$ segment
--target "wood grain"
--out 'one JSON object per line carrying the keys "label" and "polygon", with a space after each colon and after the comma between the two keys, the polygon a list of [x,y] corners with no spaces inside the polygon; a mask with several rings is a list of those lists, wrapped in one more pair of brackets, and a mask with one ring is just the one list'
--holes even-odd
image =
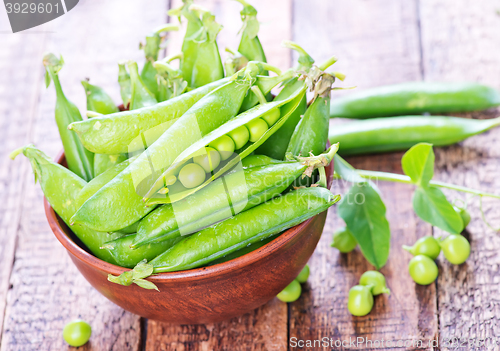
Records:
{"label": "wood grain", "polygon": [[[214,324],[194,326],[179,326],[148,320],[148,329],[146,345],[146,350],[150,351],[157,350],[229,350],[287,350],[287,306],[276,299],[253,312],[226,322]],[[281,41],[291,38],[291,0],[268,1],[260,0],[251,2],[260,11],[258,18],[262,22],[260,38],[269,62],[284,69],[290,66],[291,52],[281,46]],[[236,34],[241,26],[240,14],[241,4],[224,0],[201,0],[196,2],[209,9],[215,13],[218,22],[225,25],[218,38],[218,44],[221,51],[227,46],[237,48],[239,40]],[[175,52],[180,48],[183,35],[182,31],[178,33],[172,33],[168,49],[169,53]],[[180,6],[180,1],[174,1],[172,7]],[[280,15],[279,23],[275,19],[275,15],[278,11]]]}
{"label": "wood grain", "polygon": [[[38,186],[33,183],[33,178],[26,159],[20,158],[12,163],[11,175],[26,183],[24,194],[15,194],[22,204],[20,225],[14,221],[9,228],[11,238],[18,241],[8,294],[1,350],[62,350],[68,348],[62,337],[63,326],[73,318],[82,317],[93,326],[93,335],[90,342],[82,349],[91,350],[139,350],[141,346],[141,325],[139,317],[126,312],[107,300],[90,286],[71,263],[64,249],[54,237],[44,217],[42,206],[42,194]],[[15,118],[6,118],[3,114],[1,121],[6,125],[14,120],[17,129],[6,129],[12,133],[6,146],[7,151],[31,141],[53,157],[61,148],[54,117],[55,96],[53,86],[46,90],[43,84],[42,52],[49,51],[62,54],[67,62],[61,73],[61,81],[67,97],[85,110],[85,95],[79,81],[88,76],[92,78],[91,82],[104,86],[118,101],[119,91],[116,83],[117,71],[116,61],[123,58],[140,59],[144,56],[137,48],[137,44],[151,29],[165,21],[166,3],[162,0],[155,0],[148,3],[149,11],[143,12],[143,3],[121,0],[100,2],[82,2],[68,14],[36,29],[36,34],[27,33],[17,37],[10,61],[1,61],[17,80],[26,81],[25,85],[12,83],[16,90],[6,96],[9,100],[1,104],[12,111],[13,102],[23,107],[26,102],[40,101],[39,108],[30,113],[21,108]],[[20,92],[15,95],[17,89],[31,90],[35,90],[33,98]],[[19,57],[27,57],[19,62],[24,65],[17,71],[13,70]],[[29,137],[22,137],[21,130],[33,130]],[[2,179],[8,175],[9,168],[4,168],[2,160]],[[6,188],[10,194],[15,192],[17,183],[13,183],[12,189]],[[35,123],[28,123],[22,118],[32,118]],[[32,37],[34,41],[21,42]]]}
{"label": "wood grain", "polygon": [[[500,260],[498,253],[500,239],[497,233],[482,222],[479,207],[479,202],[476,197],[470,201],[469,208],[472,220],[465,234],[471,243],[472,249],[471,255],[465,264],[458,266],[450,265],[443,257],[439,259],[440,273],[438,281],[438,301],[441,345],[441,350],[451,350],[455,348],[446,341],[456,338],[466,342],[470,350],[477,345],[479,350],[490,350],[497,349],[498,335],[500,322],[499,318],[500,306],[498,300],[500,275],[498,271]],[[467,1],[422,0],[420,5],[422,22],[422,39],[425,74],[425,80],[462,81],[478,81],[500,89],[500,68],[498,64],[500,57],[500,33],[498,29],[500,25],[499,6],[498,1],[478,0],[472,7]],[[500,129],[495,129],[483,135],[471,138],[459,145],[436,150],[437,179],[487,191],[498,193],[500,188],[499,168],[500,152],[497,146],[500,141]],[[500,227],[500,213],[498,209],[498,201],[484,200],[484,210],[487,218],[496,228]],[[495,117],[500,114],[499,109],[483,113],[467,114],[462,116],[478,118]],[[464,195],[452,191],[446,192],[450,199],[466,199]],[[481,340],[487,340],[486,344],[481,344]],[[475,344],[468,344],[469,338]],[[445,234],[436,230],[437,235]]]}
{"label": "wood grain", "polygon": [[[388,262],[381,271],[386,277],[392,292],[390,296],[378,296],[372,313],[365,317],[352,317],[347,310],[348,289],[357,284],[362,273],[373,268],[365,260],[358,249],[349,254],[342,254],[330,247],[333,231],[344,224],[337,216],[335,209],[331,209],[322,238],[310,262],[311,274],[305,292],[299,300],[291,305],[289,336],[298,340],[321,340],[325,337],[334,341],[348,341],[358,337],[378,343],[357,345],[361,349],[392,349],[399,342],[415,345],[420,340],[427,350],[430,340],[437,339],[438,326],[435,286],[423,287],[416,285],[406,272],[410,254],[401,249],[401,245],[412,243],[422,236],[432,234],[431,227],[421,222],[413,213],[411,203],[412,187],[400,184],[380,183],[379,187],[387,207],[387,215],[391,229],[391,250]],[[359,86],[356,90],[404,81],[421,79],[417,2],[381,1],[318,1],[306,2],[296,1],[294,8],[294,40],[301,44],[319,62],[334,54],[340,59],[333,69],[346,73],[348,77],[344,85]],[[353,157],[348,159],[356,168],[377,170],[401,173],[400,161],[402,153],[364,157]],[[347,184],[340,183],[334,192],[344,193],[348,188]],[[390,344],[381,345],[381,340],[390,341]],[[315,21],[315,26],[309,25],[312,17]],[[337,121],[332,121],[333,128]]]}

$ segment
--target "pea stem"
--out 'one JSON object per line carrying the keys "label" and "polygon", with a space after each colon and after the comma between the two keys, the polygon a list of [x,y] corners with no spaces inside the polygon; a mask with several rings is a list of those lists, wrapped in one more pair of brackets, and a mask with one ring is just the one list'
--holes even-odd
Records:
{"label": "pea stem", "polygon": [[322,71],[324,71],[339,60],[337,58],[336,56],[332,56],[324,62],[317,67]]}
{"label": "pea stem", "polygon": [[251,91],[255,94],[260,104],[264,104],[268,102],[267,101],[264,95],[258,86],[255,85],[251,87]]}
{"label": "pea stem", "polygon": [[[407,184],[413,184],[410,177],[405,175],[398,174],[385,172],[374,171],[360,170],[356,170],[357,174],[366,179],[374,179],[384,181],[395,182]],[[492,194],[469,188],[439,181],[431,180],[428,184],[435,186],[472,194],[480,196],[484,196],[493,198],[500,199],[500,195]],[[339,179],[341,178],[339,174],[335,173],[334,175],[334,179]]]}
{"label": "pea stem", "polygon": [[165,24],[157,29],[154,33],[159,34],[163,32],[172,31],[177,31],[179,30],[179,26],[172,24]]}

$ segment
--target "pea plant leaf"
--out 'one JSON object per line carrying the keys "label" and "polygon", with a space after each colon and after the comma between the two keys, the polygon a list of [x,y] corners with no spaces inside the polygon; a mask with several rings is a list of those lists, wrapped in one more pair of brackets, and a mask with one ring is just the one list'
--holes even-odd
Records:
{"label": "pea plant leaf", "polygon": [[462,232],[464,225],[463,221],[460,215],[455,211],[453,207],[448,201],[446,197],[440,189],[434,186],[423,187],[418,186],[413,196],[413,207],[416,214],[423,220],[443,230],[453,234],[459,234]]}
{"label": "pea plant leaf", "polygon": [[365,258],[378,269],[384,266],[388,259],[390,246],[390,229],[389,224],[386,218],[386,208],[379,194],[367,181],[363,183],[355,183],[344,196],[338,208],[340,217],[345,221],[346,225],[356,239]]}
{"label": "pea plant leaf", "polygon": [[404,155],[402,159],[402,166],[404,173],[410,177],[413,183],[419,186],[427,186],[429,182],[433,177],[434,173],[434,166],[435,156],[432,148],[432,144],[424,143],[419,143],[408,150]]}
{"label": "pea plant leaf", "polygon": [[334,157],[335,167],[335,172],[339,174],[342,179],[355,183],[343,197],[338,209],[339,215],[345,222],[347,227],[352,233],[356,239],[365,258],[378,269],[384,266],[388,259],[390,246],[390,229],[389,224],[386,218],[386,207],[375,184],[362,178],[350,164],[336,154]]}

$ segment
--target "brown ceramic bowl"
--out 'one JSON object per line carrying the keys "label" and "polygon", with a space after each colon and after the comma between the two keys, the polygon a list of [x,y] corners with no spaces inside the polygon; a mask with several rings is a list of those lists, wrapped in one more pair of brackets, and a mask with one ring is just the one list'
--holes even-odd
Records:
{"label": "brown ceramic bowl", "polygon": [[[297,276],[313,253],[322,233],[327,213],[326,211],[288,230],[261,248],[233,260],[212,266],[177,272],[159,274],[148,278],[159,288],[160,292],[142,289],[134,284],[127,287],[112,283],[107,280],[108,274],[119,275],[127,269],[100,260],[88,252],[60,218],[55,213],[46,199],[44,203],[46,215],[51,228],[57,238],[66,249],[75,265],[92,286],[111,301],[128,311],[146,318],[180,324],[193,324],[217,322],[247,313],[271,300]],[[330,186],[333,167],[333,161],[327,172]],[[57,159],[58,163],[65,164],[64,155],[62,153]]]}

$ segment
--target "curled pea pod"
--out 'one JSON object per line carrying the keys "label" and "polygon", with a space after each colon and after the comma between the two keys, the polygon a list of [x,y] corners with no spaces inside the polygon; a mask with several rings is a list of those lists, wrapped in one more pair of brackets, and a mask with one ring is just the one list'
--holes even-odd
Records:
{"label": "curled pea pod", "polygon": [[[305,173],[307,169],[312,169],[318,167],[323,167],[331,161],[339,146],[334,144],[327,153],[301,162],[284,162],[246,168],[242,171],[235,169],[194,194],[174,203],[161,206],[150,213],[140,221],[135,239],[131,247],[136,247],[156,241],[164,240],[193,233],[205,227],[253,207],[282,193],[296,179]],[[194,213],[192,208],[197,208]]]}
{"label": "curled pea pod", "polygon": [[[185,150],[208,134],[236,116],[244,97],[251,85],[256,75],[261,72],[262,68],[258,63],[249,63],[245,69],[234,76],[230,81],[209,93],[198,101],[188,110],[150,146],[111,182],[102,188],[81,206],[72,218],[73,223],[81,224],[93,229],[103,231],[114,231],[129,225],[140,219],[154,208],[143,202],[144,193],[151,188],[152,184],[175,160]],[[109,206],[110,203],[115,204],[120,204],[121,210],[117,212],[114,206]]]}
{"label": "curled pea pod", "polygon": [[162,39],[161,34],[168,31],[178,31],[180,27],[170,24],[166,24],[147,36],[146,37],[145,44],[140,44],[140,48],[144,50],[146,61],[141,71],[141,79],[146,87],[155,97],[159,101],[159,90],[157,78],[157,71],[153,64],[154,62],[158,60],[158,56]]}
{"label": "curled pea pod", "polygon": [[183,0],[183,5],[178,8],[169,10],[168,14],[172,16],[177,16],[180,22],[181,15],[182,16],[187,19],[187,26],[185,35],[182,46],[183,58],[180,67],[184,78],[189,84],[192,80],[193,70],[197,57],[198,43],[191,39],[193,36],[202,29],[202,23],[198,16],[188,8],[193,4],[193,0]]}
{"label": "curled pea pod", "polygon": [[130,73],[131,85],[131,96],[130,100],[129,109],[132,110],[157,104],[157,101],[154,95],[147,87],[140,76],[138,70],[138,66],[136,62],[130,61],[128,64],[128,68]]}
{"label": "curled pea pod", "polygon": [[[173,202],[178,201],[195,192],[207,185],[233,167],[252,152],[260,145],[271,135],[280,128],[290,115],[293,110],[299,103],[305,93],[305,87],[298,87],[294,94],[284,100],[271,102],[259,105],[237,116],[197,141],[193,143],[182,152],[161,175],[145,195],[145,199],[154,198],[164,198],[166,202]],[[187,189],[173,189],[166,194],[158,193],[159,190],[165,187],[169,188],[168,179],[175,175],[185,164],[189,160],[194,156],[198,155],[205,146],[228,136],[234,141],[233,148],[237,151],[228,159],[206,179],[204,173],[200,179],[202,181]],[[268,124],[262,119],[269,114],[269,113],[286,104],[290,104],[294,106],[287,115],[280,116],[269,129]],[[257,126],[253,124],[255,121],[260,122]]]}
{"label": "curled pea pod", "polygon": [[56,102],[55,117],[59,132],[63,145],[69,169],[84,180],[88,181],[93,178],[93,163],[94,155],[84,147],[80,141],[74,133],[68,130],[68,126],[73,122],[82,121],[81,115],[77,107],[67,99],[63,92],[59,79],[58,74],[64,63],[62,57],[58,58],[53,54],[48,54],[44,56],[43,61],[46,71],[45,80],[47,88],[50,85],[51,79],[54,83],[57,97]]}
{"label": "curled pea pod", "polygon": [[[87,101],[87,110],[95,112],[103,115],[120,112],[119,110],[109,95],[100,87],[88,83],[88,79],[81,82],[85,89]],[[128,157],[124,154],[107,155],[105,154],[94,154],[94,177],[99,175],[114,165],[123,161]]]}
{"label": "curled pea pod", "polygon": [[215,16],[207,10],[200,6],[190,4],[189,11],[200,17],[201,23],[201,28],[188,39],[196,44],[196,50],[184,52],[184,60],[189,55],[196,55],[192,69],[192,73],[190,81],[190,87],[196,88],[220,79],[224,78],[224,68],[220,56],[216,40],[218,34],[223,27],[215,21]]}
{"label": "curled pea pod", "polygon": [[500,105],[500,92],[490,87],[475,83],[440,83],[418,82],[405,83],[369,89],[336,99],[331,105],[331,117],[362,118],[417,114],[426,112],[435,113],[482,110]]}
{"label": "curled pea pod", "polygon": [[110,154],[114,154],[131,152],[143,148],[142,142],[135,150],[133,142],[136,138],[141,137],[141,133],[145,134],[146,139],[152,143],[176,120],[180,117],[197,102],[212,91],[221,86],[228,83],[229,79],[222,79],[158,104],[131,111],[125,111],[118,113],[90,119],[80,122],[71,124],[69,128],[77,133],[85,148],[97,153]]}
{"label": "curled pea pod", "polygon": [[158,73],[159,84],[157,98],[159,102],[167,100],[182,94],[186,91],[188,83],[184,79],[182,75],[182,70],[173,68],[170,64],[170,62],[176,59],[182,59],[182,53],[180,54],[172,55],[154,63],[154,66]]}
{"label": "curled pea pod", "polygon": [[130,234],[132,235],[127,235],[108,242],[103,245],[100,249],[107,251],[114,259],[117,264],[126,268],[132,268],[145,259],[149,261],[153,259],[164,252],[169,248],[183,239],[183,237],[179,237],[161,242],[153,242],[135,249],[131,249],[130,246],[137,234]]}
{"label": "curled pea pod", "polygon": [[[11,158],[13,158],[22,152],[30,161],[35,176],[35,180],[38,180],[45,196],[51,206],[64,222],[69,225],[70,219],[79,207],[79,198],[80,193],[87,183],[78,176],[66,168],[52,161],[41,151],[35,148],[32,144],[15,151],[11,154]],[[99,258],[111,263],[116,264],[115,260],[107,251],[99,249],[105,242],[119,237],[122,234],[115,234],[109,235],[106,233],[98,232],[83,226],[73,226],[71,229],[75,234],[92,253]]]}
{"label": "curled pea pod", "polygon": [[405,116],[403,117],[377,118],[338,125],[329,132],[329,141],[334,142],[339,142],[342,146],[339,154],[348,155],[406,150],[422,141],[438,146],[450,145],[456,143],[500,125],[500,117],[492,119],[480,120],[442,116]]}
{"label": "curled pea pod", "polygon": [[120,88],[120,93],[122,100],[124,108],[128,108],[129,104],[130,104],[131,92],[132,89],[130,76],[127,70],[126,66],[127,62],[119,62],[118,64],[119,70],[118,77],[118,81]]}
{"label": "curled pea pod", "polygon": [[252,244],[273,236],[326,210],[340,199],[340,195],[333,195],[328,189],[317,187],[312,188],[303,188],[292,191],[274,200],[263,203],[215,225],[204,229],[197,233],[187,237],[150,262],[153,266],[155,273],[185,270],[201,266]]}
{"label": "curled pea pod", "polygon": [[257,13],[256,9],[244,0],[236,0],[244,6],[242,11],[240,13],[243,25],[240,31],[242,35],[238,48],[238,51],[249,60],[252,61],[267,62],[266,57],[258,36],[259,29],[260,25],[256,17]]}

